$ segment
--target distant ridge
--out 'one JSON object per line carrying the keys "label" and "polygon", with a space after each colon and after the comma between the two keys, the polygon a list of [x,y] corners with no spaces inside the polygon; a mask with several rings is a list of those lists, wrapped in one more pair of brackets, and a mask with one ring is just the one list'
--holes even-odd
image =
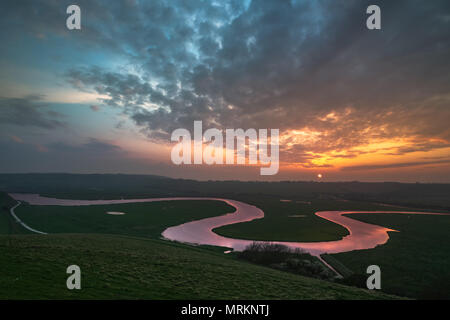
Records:
{"label": "distant ridge", "polygon": [[128,197],[194,196],[225,196],[238,199],[247,195],[259,195],[272,198],[306,200],[319,199],[336,199],[373,202],[422,208],[450,211],[450,184],[436,183],[365,182],[322,182],[300,181],[263,182],[225,181],[201,181],[171,178],[155,175],[121,174],[83,174],[61,173],[17,173],[15,174],[0,174],[0,191],[48,194],[70,197],[81,196],[88,199]]}

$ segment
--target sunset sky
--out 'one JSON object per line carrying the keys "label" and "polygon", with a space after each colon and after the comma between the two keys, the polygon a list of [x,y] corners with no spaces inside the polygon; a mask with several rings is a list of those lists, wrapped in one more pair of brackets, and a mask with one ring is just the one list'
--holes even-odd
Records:
{"label": "sunset sky", "polygon": [[[1,1],[0,100],[0,172],[142,173],[195,179],[292,180],[318,180],[318,174],[322,174],[321,181],[365,181],[450,182],[450,0],[364,1],[360,0],[274,1],[227,0],[213,1],[160,0],[88,1],[24,1]],[[280,130],[280,171],[276,176],[259,176],[259,166],[174,166],[170,159],[172,131],[178,128],[192,129],[195,120],[202,120],[204,128],[276,128]],[[67,30],[66,25],[66,7],[75,3],[81,7],[81,30]],[[382,30],[366,29],[366,9],[372,3],[381,7]]]}

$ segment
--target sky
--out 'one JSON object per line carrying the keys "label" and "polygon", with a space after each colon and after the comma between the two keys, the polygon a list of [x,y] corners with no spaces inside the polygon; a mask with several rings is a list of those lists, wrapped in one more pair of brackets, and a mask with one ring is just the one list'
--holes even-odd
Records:
{"label": "sky", "polygon": [[[168,0],[78,1],[1,1],[0,8],[0,173],[34,172],[115,173],[151,174],[202,180],[282,180],[450,182],[450,2],[446,0],[399,0],[395,1],[335,0],[253,0]],[[272,176],[261,176],[259,167],[252,165],[174,165],[171,160],[171,134],[177,127],[192,130],[194,121],[200,121],[207,128],[280,129],[279,173]],[[371,3],[381,7],[381,30],[366,29],[366,9]],[[81,30],[68,30],[66,7],[75,3],[81,8]]]}

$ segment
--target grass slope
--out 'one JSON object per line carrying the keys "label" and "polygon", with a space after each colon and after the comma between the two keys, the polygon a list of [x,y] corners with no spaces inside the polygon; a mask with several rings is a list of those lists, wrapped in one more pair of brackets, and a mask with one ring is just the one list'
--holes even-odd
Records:
{"label": "grass slope", "polygon": [[[393,297],[381,293],[336,284],[304,277],[259,266],[240,261],[228,256],[199,248],[158,240],[106,235],[62,234],[58,235],[14,235],[9,242],[7,236],[0,236],[0,263],[2,267],[0,281],[0,299],[6,299],[389,299]],[[66,288],[66,268],[73,263],[81,267],[81,291],[71,291]]]}
{"label": "grass slope", "polygon": [[[369,250],[361,250],[331,255],[336,259],[357,274],[365,274],[367,266],[374,264],[380,266],[382,274],[382,291],[390,292],[404,296],[423,298],[443,298],[450,299],[450,216],[436,216],[389,214],[353,214],[349,217],[366,222],[383,226],[400,231],[389,233],[390,239],[386,244]],[[327,262],[333,264],[331,260]]]}

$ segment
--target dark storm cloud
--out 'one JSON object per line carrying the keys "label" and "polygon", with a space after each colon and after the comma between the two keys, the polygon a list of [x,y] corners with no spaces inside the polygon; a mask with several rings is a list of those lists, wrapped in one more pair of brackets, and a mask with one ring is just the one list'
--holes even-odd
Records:
{"label": "dark storm cloud", "polygon": [[[73,39],[86,46],[116,51],[128,59],[131,72],[101,69],[95,66],[72,67],[66,73],[67,80],[81,90],[93,91],[107,96],[103,103],[112,107],[120,108],[152,138],[166,140],[175,128],[191,128],[194,120],[203,120],[206,127],[280,128],[282,132],[302,128],[323,133],[312,143],[295,142],[284,149],[286,157],[309,161],[314,158],[309,152],[345,151],[376,139],[415,137],[420,147],[398,149],[399,153],[442,148],[442,143],[425,144],[424,139],[434,138],[449,142],[450,24],[450,2],[445,0],[371,1],[350,0],[342,1],[264,1],[141,1],[79,2],[84,17],[82,30]],[[66,4],[51,1],[29,2],[36,10],[24,10],[16,1],[5,4],[13,12],[24,17],[24,24],[17,27],[31,32],[68,33],[61,26],[60,15]],[[370,31],[365,28],[366,9],[369,4],[378,4],[382,10],[382,31]],[[339,157],[352,157],[359,153],[355,151]],[[294,153],[298,148],[303,148],[303,153]],[[328,117],[333,112],[338,120]]]}
{"label": "dark storm cloud", "polygon": [[22,98],[0,98],[0,124],[9,124],[21,126],[29,126],[47,129],[53,129],[64,126],[66,124],[62,120],[62,115],[52,110],[48,110],[47,106],[41,102],[41,97],[36,95]]}

